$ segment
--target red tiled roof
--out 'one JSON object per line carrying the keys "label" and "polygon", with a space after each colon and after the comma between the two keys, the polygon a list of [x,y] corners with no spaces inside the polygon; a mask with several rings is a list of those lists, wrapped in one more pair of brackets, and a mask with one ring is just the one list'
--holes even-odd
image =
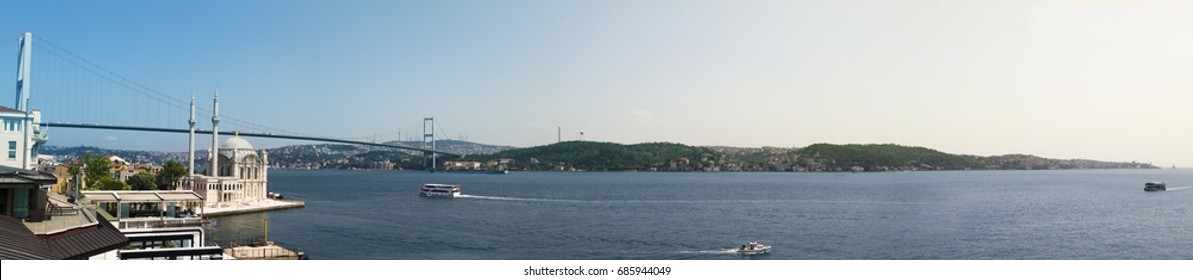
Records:
{"label": "red tiled roof", "polygon": [[25,259],[29,260],[62,259],[87,259],[92,256],[108,251],[120,248],[128,244],[129,240],[117,229],[104,219],[100,219],[97,225],[73,229],[45,236],[34,235],[19,219],[0,215],[0,259],[8,260]]}
{"label": "red tiled roof", "polygon": [[0,215],[0,259],[5,260],[37,260],[60,259],[50,248],[45,241],[40,239],[33,233],[19,220],[8,216]]}
{"label": "red tiled roof", "polygon": [[102,218],[100,218],[97,225],[82,228],[72,229],[64,232],[42,237],[47,243],[51,249],[61,257],[65,259],[85,259],[98,254],[123,247],[129,243],[129,239],[124,236],[119,230]]}
{"label": "red tiled roof", "polygon": [[0,112],[20,113],[24,113],[26,112],[22,111],[4,106],[0,106]]}

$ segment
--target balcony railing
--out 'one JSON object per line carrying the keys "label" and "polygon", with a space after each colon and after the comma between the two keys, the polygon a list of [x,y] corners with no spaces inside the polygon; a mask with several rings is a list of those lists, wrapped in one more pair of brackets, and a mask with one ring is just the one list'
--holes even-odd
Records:
{"label": "balcony railing", "polygon": [[206,222],[201,218],[196,217],[194,218],[167,218],[163,219],[157,218],[145,218],[123,219],[118,221],[119,223],[118,227],[121,229],[134,228],[151,228],[170,227],[191,226],[204,224]]}
{"label": "balcony railing", "polygon": [[81,208],[75,207],[61,207],[51,203],[47,205],[46,219],[35,222],[26,222],[26,226],[33,232],[37,234],[53,234],[67,231],[73,229],[96,225],[97,221],[95,217],[91,212]]}

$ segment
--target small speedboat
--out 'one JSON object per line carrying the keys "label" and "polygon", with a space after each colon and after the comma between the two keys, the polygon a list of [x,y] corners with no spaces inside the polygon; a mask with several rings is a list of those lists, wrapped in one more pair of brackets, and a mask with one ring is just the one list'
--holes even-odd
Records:
{"label": "small speedboat", "polygon": [[755,255],[766,254],[770,252],[771,246],[761,244],[754,241],[752,241],[747,245],[743,245],[736,250],[737,253],[744,255]]}

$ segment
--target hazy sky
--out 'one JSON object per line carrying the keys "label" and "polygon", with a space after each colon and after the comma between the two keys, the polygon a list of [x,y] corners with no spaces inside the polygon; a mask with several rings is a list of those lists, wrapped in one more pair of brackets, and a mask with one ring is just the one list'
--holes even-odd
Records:
{"label": "hazy sky", "polygon": [[[1148,162],[1193,167],[1193,2],[1155,1],[551,1],[206,2],[37,2],[0,2],[0,33],[5,39],[26,31],[142,84],[184,100],[196,89],[201,106],[209,107],[212,87],[221,89],[221,113],[276,128],[320,135],[343,136],[421,132],[421,117],[435,116],[449,139],[466,133],[469,141],[528,147],[553,143],[559,126],[565,139],[577,139],[630,143],[665,141],[699,145],[799,147],[814,143],[891,143],[929,147],[952,153],[984,155],[1026,153],[1049,157]],[[185,135],[58,129],[51,132],[51,145],[95,145],[107,147],[181,151],[186,148]],[[0,54],[0,77],[15,77],[17,47],[9,43]],[[296,143],[255,139],[258,148]],[[0,84],[15,88],[12,78]]]}

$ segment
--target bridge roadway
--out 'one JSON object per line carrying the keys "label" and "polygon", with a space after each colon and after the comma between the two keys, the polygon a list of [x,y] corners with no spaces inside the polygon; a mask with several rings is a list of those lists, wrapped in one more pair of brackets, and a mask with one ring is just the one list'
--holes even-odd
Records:
{"label": "bridge roadway", "polygon": [[[304,140],[348,144],[373,146],[425,152],[451,156],[462,157],[462,155],[453,153],[403,146],[385,144],[359,141],[307,136],[283,135],[268,133],[239,132],[241,136],[297,140]],[[190,133],[189,129],[156,128],[148,127],[121,126],[113,125],[81,124],[73,123],[41,122],[40,127],[65,128],[104,129],[155,132],[180,133]],[[196,129],[195,134],[212,134],[212,131]],[[221,134],[232,135],[237,132],[229,131],[220,131]]]}

